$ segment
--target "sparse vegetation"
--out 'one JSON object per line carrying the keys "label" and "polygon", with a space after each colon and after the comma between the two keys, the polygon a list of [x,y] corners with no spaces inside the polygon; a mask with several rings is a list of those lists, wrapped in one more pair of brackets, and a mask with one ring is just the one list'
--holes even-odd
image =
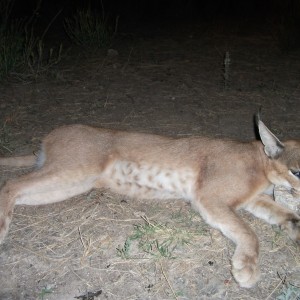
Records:
{"label": "sparse vegetation", "polygon": [[285,284],[281,292],[281,294],[276,297],[276,300],[300,300],[300,287],[295,286],[288,283],[289,284]]}
{"label": "sparse vegetation", "polygon": [[[298,49],[300,45],[300,10],[299,12],[300,6],[299,1],[295,1],[289,4],[282,2],[281,6],[282,12],[282,16],[281,14],[280,19],[278,22],[277,34],[276,36],[278,43],[279,48],[283,51],[288,51]],[[288,9],[284,6],[289,6],[290,4],[292,9]]]}
{"label": "sparse vegetation", "polygon": [[45,46],[42,38],[35,37],[32,28],[30,31],[26,31],[26,42],[24,50],[24,62],[26,66],[30,71],[30,73],[35,75],[39,75],[48,71],[52,67],[60,62],[61,58],[62,50],[62,44],[56,49],[52,47],[47,50]]}
{"label": "sparse vegetation", "polygon": [[102,48],[109,45],[112,35],[108,25],[107,20],[103,14],[102,16],[92,11],[91,8],[88,8],[83,10],[79,10],[71,17],[65,19],[64,26],[66,32],[69,37],[75,44],[88,48]]}
{"label": "sparse vegetation", "polygon": [[13,2],[10,0],[3,0],[0,5],[0,79],[3,79],[12,73],[28,73],[38,75],[46,71],[51,67],[59,62],[61,58],[62,44],[61,44],[56,52],[52,46],[48,51],[44,45],[44,37],[53,21],[60,12],[54,17],[43,33],[41,37],[37,37],[34,31],[34,27],[36,20],[36,12],[38,11],[42,1],[41,0],[37,2],[36,8],[29,19],[18,19],[10,18]]}
{"label": "sparse vegetation", "polygon": [[119,256],[124,259],[126,259],[130,258],[129,252],[131,243],[131,239],[129,238],[127,238],[122,247],[120,246],[116,249],[117,251],[118,256]]}
{"label": "sparse vegetation", "polygon": [[50,288],[46,288],[46,287],[42,289],[39,295],[39,298],[42,300],[43,300],[45,296],[52,293],[52,289]]}
{"label": "sparse vegetation", "polygon": [[10,72],[20,65],[22,61],[22,48],[24,39],[20,33],[19,27],[20,23],[16,22],[15,24],[10,24],[9,28],[1,28],[0,31],[0,78],[7,76]]}
{"label": "sparse vegetation", "polygon": [[13,70],[21,63],[23,59],[22,50],[24,43],[24,35],[22,35],[23,21],[19,20],[10,20],[9,17],[11,12],[13,1],[9,0],[5,0],[0,2],[0,79],[1,79],[9,74],[11,70]]}
{"label": "sparse vegetation", "polygon": [[[138,248],[145,253],[149,254],[153,257],[159,258],[160,257],[171,258],[175,258],[174,252],[176,248],[185,245],[189,244],[195,235],[200,235],[204,234],[204,231],[198,231],[200,230],[193,231],[188,228],[173,225],[169,224],[162,224],[150,221],[147,217],[143,217],[144,223],[140,224],[134,225],[134,230],[133,234],[128,237],[125,242],[123,247],[117,248],[118,255],[123,258],[127,259],[131,257],[130,252],[133,241],[138,241]],[[179,219],[179,223],[183,222]]]}

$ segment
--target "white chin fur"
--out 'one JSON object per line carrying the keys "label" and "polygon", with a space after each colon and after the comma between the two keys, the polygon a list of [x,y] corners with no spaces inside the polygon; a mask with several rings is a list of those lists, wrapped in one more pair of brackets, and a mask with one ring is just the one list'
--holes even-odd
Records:
{"label": "white chin fur", "polygon": [[273,196],[274,192],[274,185],[272,184],[270,184],[264,191],[263,193],[268,195]]}

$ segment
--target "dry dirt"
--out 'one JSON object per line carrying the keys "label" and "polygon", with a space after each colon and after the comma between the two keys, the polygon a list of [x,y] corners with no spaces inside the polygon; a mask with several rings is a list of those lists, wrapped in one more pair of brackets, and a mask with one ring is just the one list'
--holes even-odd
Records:
{"label": "dry dirt", "polygon": [[[64,124],[81,123],[104,127],[155,133],[177,136],[204,135],[235,138],[246,140],[255,138],[253,116],[262,105],[264,122],[281,138],[300,138],[299,110],[300,106],[300,52],[281,53],[272,34],[248,32],[238,26],[225,29],[221,26],[176,25],[153,29],[145,34],[139,33],[120,35],[113,46],[119,55],[108,55],[104,51],[88,55],[84,53],[70,53],[49,79],[12,81],[0,87],[1,155],[22,154],[37,150],[40,139],[53,128]],[[206,226],[199,216],[192,211],[187,203],[176,201],[149,201],[135,200],[113,194],[108,191],[94,191],[62,203],[40,207],[16,207],[8,236],[0,248],[0,299],[160,299],[274,299],[285,296],[290,285],[300,286],[300,249],[282,232],[245,213],[244,217],[258,233],[261,245],[260,263],[262,272],[261,280],[254,289],[240,289],[234,281],[230,272],[230,260],[234,246],[217,231]],[[27,171],[1,168],[1,181]],[[229,80],[225,82],[223,64],[226,51],[231,61],[227,73]],[[299,294],[293,297],[279,299],[299,299]]]}

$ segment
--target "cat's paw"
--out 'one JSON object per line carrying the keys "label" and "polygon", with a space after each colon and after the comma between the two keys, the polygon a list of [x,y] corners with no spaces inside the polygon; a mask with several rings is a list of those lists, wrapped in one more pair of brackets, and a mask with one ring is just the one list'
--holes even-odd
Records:
{"label": "cat's paw", "polygon": [[258,255],[248,255],[244,253],[236,253],[233,258],[232,261],[232,273],[234,277],[237,282],[241,287],[250,288],[254,286],[258,280],[260,276],[260,271],[258,265]]}

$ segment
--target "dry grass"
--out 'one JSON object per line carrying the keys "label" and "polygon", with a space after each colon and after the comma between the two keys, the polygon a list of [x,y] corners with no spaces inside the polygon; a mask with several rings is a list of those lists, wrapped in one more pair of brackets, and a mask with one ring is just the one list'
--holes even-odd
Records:
{"label": "dry grass", "polygon": [[[62,289],[75,296],[88,291],[93,292],[101,289],[110,299],[132,299],[139,295],[143,299],[194,299],[198,295],[203,295],[203,299],[214,297],[244,299],[251,295],[251,291],[238,289],[230,273],[230,259],[234,246],[217,231],[209,228],[186,204],[176,201],[142,203],[138,201],[130,200],[104,192],[95,191],[81,197],[59,204],[36,208],[18,207],[15,212],[14,221],[4,247],[4,253],[8,254],[2,261],[2,267],[14,274],[17,269],[23,272],[14,275],[19,285],[18,293],[29,284],[33,294],[43,293],[44,299],[71,299],[64,294],[57,298],[56,292]],[[247,220],[263,235],[262,248],[262,279],[258,288],[265,298],[272,299],[282,288],[282,278],[295,284],[297,274],[296,270],[300,267],[299,254],[295,245],[287,241],[286,237],[279,230],[272,231],[270,227],[246,215]],[[278,274],[274,273],[272,261],[282,255],[293,260],[293,270],[287,268],[284,257],[278,265],[280,270]],[[127,255],[120,255],[120,249],[130,236],[132,243]],[[76,283],[76,290],[72,284],[68,288],[62,286],[68,282]],[[158,245],[169,247],[167,252],[158,249]],[[26,282],[22,276],[27,265],[26,276]],[[158,241],[157,245],[153,241]]]}

